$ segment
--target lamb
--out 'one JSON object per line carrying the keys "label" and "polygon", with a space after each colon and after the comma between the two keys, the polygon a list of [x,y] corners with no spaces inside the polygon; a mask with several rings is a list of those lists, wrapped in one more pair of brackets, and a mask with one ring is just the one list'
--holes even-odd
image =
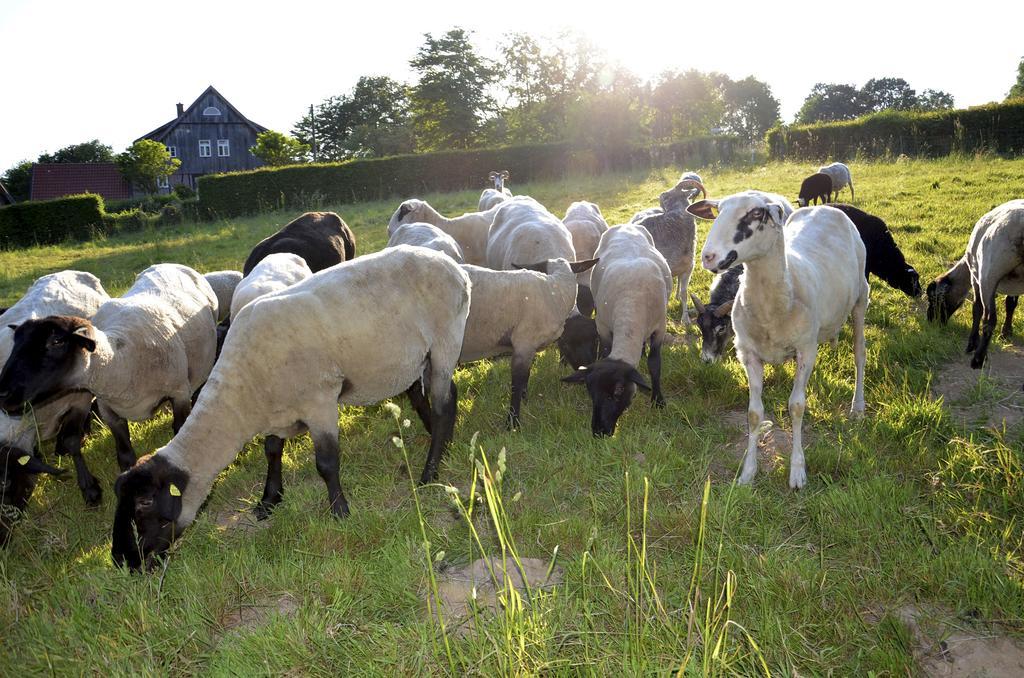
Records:
{"label": "lamb", "polygon": [[290,253],[273,253],[264,258],[242,281],[235,290],[229,305],[230,309],[230,319],[233,321],[244,307],[254,300],[268,293],[279,291],[308,278],[313,274],[303,258],[298,255]]}
{"label": "lamb", "polygon": [[119,466],[124,470],[135,462],[127,421],[147,420],[166,400],[172,404],[174,431],[179,430],[190,411],[192,394],[205,382],[215,359],[217,299],[207,280],[193,269],[175,264],[157,264],[140,273],[131,289],[122,297],[109,300],[99,307],[91,321],[79,316],[55,315],[22,323],[15,332],[11,357],[0,375],[0,408],[18,412],[26,402],[37,406],[55,395],[84,390],[96,396],[99,412],[114,436]]}
{"label": "lamb", "polygon": [[702,345],[701,360],[706,363],[717,362],[723,355],[734,335],[731,317],[731,312],[743,272],[743,265],[736,265],[716,275],[711,284],[709,303],[704,305],[696,295],[691,295],[697,314],[696,321],[702,335]]}
{"label": "lamb", "polygon": [[441,215],[425,201],[417,199],[409,199],[400,204],[389,221],[388,234],[390,238],[399,226],[406,223],[421,222],[432,224],[453,237],[462,249],[465,263],[476,265],[486,265],[486,253],[489,229],[498,209],[506,203],[501,203],[485,211],[466,213],[458,217],[448,218]]}
{"label": "lamb", "polygon": [[504,181],[511,177],[508,169],[501,172],[491,171],[488,177],[494,184],[493,188],[484,189],[481,195],[478,206],[480,212],[486,211],[512,197],[512,193],[504,186]]}
{"label": "lamb", "polygon": [[660,212],[650,210],[636,214],[631,221],[642,226],[650,232],[659,251],[668,263],[673,277],[678,277],[678,285],[676,293],[681,305],[681,322],[688,325],[690,321],[687,305],[687,291],[689,279],[692,273],[696,243],[696,226],[694,218],[686,210],[697,190],[706,196],[706,192],[701,184],[691,179],[685,179],[672,188],[660,194],[659,199],[661,207]]}
{"label": "lamb", "polygon": [[842,163],[834,162],[830,164],[819,168],[818,172],[829,175],[832,181],[832,191],[834,191],[834,197],[833,201],[837,201],[840,191],[848,186],[851,193],[851,201],[855,199],[851,174],[848,166]]}
{"label": "lamb", "polygon": [[[576,258],[580,260],[590,259],[594,256],[602,234],[609,228],[597,204],[585,201],[576,201],[569,206],[562,221],[571,235]],[[590,287],[590,273],[582,276],[577,295],[577,307],[582,315],[589,317],[594,313],[594,303]]]}
{"label": "lamb", "polygon": [[420,222],[405,223],[395,229],[388,242],[387,247],[393,247],[403,244],[431,249],[444,253],[450,257],[458,263],[464,263],[463,251],[454,238],[432,224]]}
{"label": "lamb", "polygon": [[[5,545],[10,537],[7,506],[12,506],[20,512],[26,507],[38,474],[63,475],[63,471],[47,464],[35,454],[37,443],[55,438],[55,452],[59,455],[70,455],[74,462],[78,484],[87,505],[98,505],[102,492],[81,454],[82,443],[89,426],[92,396],[86,393],[75,393],[53,399],[24,416],[0,412],[0,546]],[[90,318],[109,297],[97,277],[89,273],[76,271],[64,271],[43,276],[34,282],[20,300],[0,315],[0,369],[11,354],[16,326],[28,320],[52,314],[74,314]]]}
{"label": "lamb", "polygon": [[799,191],[798,200],[798,204],[802,207],[809,206],[813,200],[816,203],[826,203],[831,202],[832,188],[832,178],[827,174],[823,172],[819,172],[809,176],[803,180]]}
{"label": "lamb", "polygon": [[241,271],[224,270],[204,274],[204,277],[213,290],[218,302],[218,310],[217,321],[222,322],[230,316],[231,301],[236,288],[243,277]]}
{"label": "lamb", "polygon": [[880,278],[890,286],[913,298],[922,295],[918,272],[906,262],[905,258],[884,221],[878,217],[845,203],[831,205],[846,214],[854,224],[866,249],[866,267],[865,276],[873,274]]}
{"label": "lamb", "polygon": [[[314,444],[316,467],[327,488],[329,508],[336,517],[350,513],[339,479],[338,405],[369,405],[405,392],[416,402],[429,396],[431,443],[421,483],[435,479],[442,454],[452,437],[457,409],[457,393],[452,377],[459,357],[470,306],[470,281],[460,266],[440,252],[399,245],[320,272],[294,286],[261,297],[240,310],[221,356],[189,419],[168,444],[120,475],[115,488],[118,498],[112,530],[113,562],[135,569],[152,566],[193,521],[219,473],[233,461],[242,445],[260,433],[286,438],[309,431]],[[281,457],[268,459],[267,481],[257,515],[265,516],[282,498]]]}
{"label": "lamb", "polygon": [[356,239],[348,225],[335,212],[306,212],[290,222],[277,232],[263,240],[255,246],[246,260],[242,273],[247,276],[263,258],[274,252],[288,252],[301,256],[312,271],[316,272],[339,263],[352,260],[356,255]]}
{"label": "lamb", "polygon": [[865,362],[864,323],[870,289],[864,275],[866,250],[852,222],[843,212],[827,206],[802,208],[785,219],[785,207],[769,195],[755,191],[747,191],[716,201],[703,200],[690,207],[691,214],[708,219],[718,212],[702,251],[702,264],[708,271],[717,272],[742,263],[745,269],[732,310],[736,352],[745,369],[749,383],[748,442],[739,483],[751,484],[757,472],[757,441],[764,416],[762,389],[765,363],[779,364],[795,356],[797,367],[789,405],[793,426],[793,442],[790,462],[789,487],[796,489],[806,485],[806,471],[802,443],[802,420],[806,405],[806,386],[815,363],[819,343],[835,338],[852,312],[856,377],[851,416],[860,416],[864,410],[863,386]]}
{"label": "lamb", "polygon": [[[567,383],[580,383],[586,386],[593,404],[591,429],[594,436],[610,436],[614,434],[618,420],[631,403],[637,388],[651,393],[653,403],[657,408],[665,405],[660,382],[662,344],[666,333],[666,309],[672,286],[672,277],[668,263],[657,249],[650,233],[635,223],[611,227],[603,236],[596,254],[599,262],[592,272],[592,286],[597,308],[596,323],[603,347],[611,346],[604,358],[562,380]],[[647,364],[651,377],[650,387],[636,368],[646,343],[648,347]]]}
{"label": "lamb", "polygon": [[[965,257],[962,257],[949,271],[930,282],[925,293],[928,299],[927,317],[929,321],[938,321],[942,324],[946,324],[949,318],[961,307],[971,290],[970,271]],[[1005,339],[1011,338],[1013,318],[1019,297],[1015,295],[1007,295],[1005,301],[1006,316],[1000,335]],[[1006,293],[1004,289],[998,291]]]}

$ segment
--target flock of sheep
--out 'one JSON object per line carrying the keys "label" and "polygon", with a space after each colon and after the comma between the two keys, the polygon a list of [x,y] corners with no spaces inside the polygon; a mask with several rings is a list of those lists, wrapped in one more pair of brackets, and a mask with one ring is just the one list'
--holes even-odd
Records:
{"label": "flock of sheep", "polygon": [[[503,355],[512,356],[508,427],[519,428],[534,357],[556,343],[564,362],[577,369],[562,381],[584,385],[592,401],[592,434],[610,436],[639,389],[662,407],[661,360],[670,297],[675,289],[685,324],[690,322],[687,298],[692,298],[705,361],[720,360],[732,340],[749,383],[748,444],[738,482],[752,483],[757,471],[757,439],[763,427],[763,365],[797,360],[789,406],[793,430],[789,486],[800,489],[807,481],[801,434],[807,387],[820,343],[833,341],[852,315],[856,377],[851,415],[864,413],[865,325],[870,273],[914,298],[922,293],[917,272],[907,263],[882,219],[846,204],[795,208],[781,195],[754,190],[709,200],[700,177],[690,172],[659,196],[659,206],[637,213],[630,223],[609,227],[595,203],[574,202],[561,220],[529,196],[514,196],[505,185],[508,172],[492,172],[477,211],[449,219],[418,198],[401,202],[388,224],[389,245],[381,252],[357,257],[354,235],[334,213],[306,213],[254,247],[242,270],[201,274],[181,264],[157,264],[143,271],[125,295],[111,299],[93,274],[68,270],[41,277],[0,320],[0,468],[2,484],[0,540],[6,544],[12,519],[25,509],[38,473],[63,474],[39,455],[38,443],[53,438],[56,454],[72,456],[82,497],[89,506],[101,503],[102,489],[80,453],[94,410],[111,429],[121,470],[112,533],[113,562],[134,568],[151,567],[193,520],[220,473],[252,437],[263,434],[268,471],[257,514],[264,519],[281,500],[283,440],[309,431],[332,513],[341,517],[350,511],[339,480],[338,404],[370,405],[405,393],[432,439],[420,481],[431,482],[454,432],[458,395],[453,376],[458,364]],[[978,220],[962,261],[928,286],[928,319],[944,321],[974,292],[974,322],[968,348],[980,368],[996,323],[995,294],[1007,294],[1005,332],[1009,334],[1017,295],[1024,291],[1024,199],[999,206]],[[156,452],[136,460],[127,422],[148,419],[167,402],[172,408],[174,437]],[[714,220],[699,259],[715,276],[707,303],[686,292],[696,257],[696,218]],[[826,203],[852,182],[847,166],[836,163],[813,175],[809,190]],[[638,369],[645,352],[649,381]]]}

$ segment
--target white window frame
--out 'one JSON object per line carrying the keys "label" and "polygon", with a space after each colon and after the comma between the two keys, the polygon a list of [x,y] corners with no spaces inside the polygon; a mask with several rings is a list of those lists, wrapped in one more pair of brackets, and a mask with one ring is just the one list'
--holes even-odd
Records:
{"label": "white window frame", "polygon": [[167,145],[167,149],[171,158],[176,158],[178,157],[177,153],[177,149],[176,146],[171,145]]}
{"label": "white window frame", "polygon": [[199,157],[204,158],[212,157],[212,153],[211,142],[209,139],[199,139]]}
{"label": "white window frame", "polygon": [[228,139],[218,139],[217,142],[218,157],[230,157],[230,145]]}
{"label": "white window frame", "polygon": [[157,180],[157,187],[162,189],[170,187],[169,181],[169,177],[159,177]]}
{"label": "white window frame", "polygon": [[220,109],[214,106],[207,106],[202,113],[203,116],[208,116],[213,117],[222,115]]}

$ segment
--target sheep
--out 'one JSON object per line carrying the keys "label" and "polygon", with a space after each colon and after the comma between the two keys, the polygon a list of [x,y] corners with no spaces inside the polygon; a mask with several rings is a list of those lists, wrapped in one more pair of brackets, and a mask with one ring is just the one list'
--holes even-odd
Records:
{"label": "sheep", "polygon": [[[965,257],[963,257],[949,270],[928,284],[926,295],[928,299],[927,316],[928,321],[938,321],[942,324],[946,324],[949,318],[961,307],[971,290],[970,271]],[[1012,337],[1012,324],[1019,297],[1015,295],[1007,295],[1005,301],[1006,316],[1000,335],[1005,339]]]}
{"label": "sheep", "polygon": [[592,267],[596,260],[573,262],[560,258],[539,262],[531,262],[513,271],[500,271],[469,265],[463,266],[472,284],[472,305],[466,327],[460,362],[469,362],[511,353],[511,399],[508,414],[508,428],[519,428],[521,403],[526,397],[531,367],[536,353],[560,337],[566,320],[575,305],[577,275]]}
{"label": "sheep", "polygon": [[691,179],[687,179],[679,182],[672,188],[660,194],[659,199],[661,212],[650,210],[636,214],[630,222],[642,226],[650,232],[658,250],[668,262],[673,277],[678,277],[678,285],[676,293],[681,305],[681,322],[688,325],[690,321],[687,305],[687,291],[689,279],[692,273],[696,243],[696,225],[693,216],[685,212],[697,190],[706,196],[706,191],[700,183]]}
{"label": "sheep", "polygon": [[[576,257],[579,261],[592,258],[602,235],[607,230],[608,225],[597,204],[585,201],[572,202],[567,210],[562,222],[570,232]],[[583,275],[577,293],[577,307],[582,315],[589,317],[594,313],[593,295],[589,287],[590,281],[590,273]]]}
{"label": "sheep", "polygon": [[[470,306],[470,281],[460,266],[439,252],[399,245],[320,272],[294,286],[261,297],[241,310],[215,367],[189,419],[168,444],[120,475],[115,487],[118,499],[112,529],[113,562],[135,569],[153,566],[177,537],[192,523],[219,473],[231,463],[244,444],[259,433],[288,438],[308,430],[313,441],[317,470],[326,484],[330,511],[339,518],[350,513],[339,479],[338,405],[369,405],[405,392],[415,401],[430,398],[431,445],[420,483],[434,480],[443,452],[452,438],[457,410],[457,392],[452,378],[459,356]],[[268,459],[267,483],[256,514],[264,518],[282,498],[281,457]]]}
{"label": "sheep", "polygon": [[458,263],[464,263],[463,251],[454,238],[432,224],[420,222],[405,223],[395,229],[388,242],[386,247],[393,247],[403,244],[414,246],[423,247],[441,252],[449,256]]}
{"label": "sheep", "polygon": [[884,221],[878,217],[850,205],[839,203],[831,205],[846,214],[854,224],[866,249],[866,263],[865,278],[872,274],[880,278],[890,286],[913,298],[920,296],[922,292],[918,272],[906,262],[905,258]]}
{"label": "sheep", "polygon": [[126,295],[109,300],[99,307],[91,321],[79,316],[55,315],[22,323],[15,332],[12,354],[0,377],[0,407],[9,411],[20,409],[26,403],[39,404],[55,394],[86,390],[96,396],[99,413],[113,433],[119,466],[124,470],[135,462],[127,421],[147,420],[166,400],[172,405],[174,431],[179,430],[190,411],[192,394],[205,382],[215,359],[217,299],[206,278],[190,268],[175,264],[157,264],[141,272]]}
{"label": "sheep", "polygon": [[313,272],[353,259],[356,255],[356,242],[354,234],[341,217],[333,212],[306,212],[290,222],[277,232],[258,243],[253,249],[246,260],[243,269],[243,275],[248,275],[263,258],[274,252],[289,252],[301,256]]}
{"label": "sheep", "polygon": [[702,343],[701,360],[706,363],[717,362],[723,355],[734,335],[731,317],[731,312],[743,272],[743,265],[736,265],[716,275],[711,284],[709,303],[704,305],[696,295],[691,295],[697,314],[696,322],[702,334]]}
{"label": "sheep", "polygon": [[688,171],[681,174],[679,181],[680,182],[689,180],[703,185],[703,180],[698,173],[690,171]]}
{"label": "sheep", "polygon": [[599,338],[594,318],[582,315],[578,310],[574,309],[566,320],[561,335],[556,342],[560,356],[560,362],[571,366],[574,370],[584,366],[589,365],[597,360]]}
{"label": "sheep", "polygon": [[[971,285],[974,293],[972,327],[966,350],[974,353],[970,366],[976,370],[983,366],[997,320],[996,293],[1017,296],[1024,293],[1024,200],[1018,199],[1003,203],[981,217],[976,224],[969,239],[965,259],[970,272]],[[1009,301],[1007,307],[1007,322],[1004,326],[1004,334],[1011,328]]]}
{"label": "sheep", "polygon": [[508,169],[501,172],[493,171],[489,173],[489,180],[493,181],[495,187],[485,189],[482,193],[478,204],[478,208],[481,212],[486,211],[512,197],[512,193],[504,186],[504,181],[511,177]]}
{"label": "sheep", "polygon": [[[97,505],[102,497],[99,483],[90,472],[81,453],[82,442],[89,426],[92,396],[86,393],[74,393],[55,398],[33,409],[31,413],[20,417],[20,411],[9,413],[0,411],[0,528],[0,546],[5,545],[10,537],[7,506],[12,506],[20,512],[26,507],[38,474],[63,475],[63,471],[47,464],[35,453],[38,442],[54,439],[56,455],[70,455],[74,462],[78,484],[86,505]],[[98,279],[90,273],[75,271],[64,271],[43,276],[35,281],[20,300],[0,314],[0,369],[8,361],[13,345],[16,326],[31,319],[52,314],[72,314],[91,317],[109,297]]]}
{"label": "sheep", "polygon": [[217,299],[218,307],[217,321],[221,322],[229,318],[231,302],[234,292],[244,275],[240,271],[228,270],[207,273],[203,276],[210,285]]}
{"label": "sheep", "polygon": [[[596,323],[603,347],[611,346],[603,358],[565,378],[562,382],[585,384],[593,404],[591,429],[594,436],[610,436],[614,434],[618,420],[631,403],[637,388],[650,393],[655,407],[665,407],[660,381],[662,344],[666,333],[666,309],[672,286],[672,275],[668,264],[656,247],[652,235],[636,223],[611,227],[602,237],[596,255],[599,262],[592,272],[592,287],[596,303]],[[648,347],[647,364],[651,377],[650,386],[636,369],[646,343]]]}
{"label": "sheep", "polygon": [[520,265],[560,258],[574,262],[576,258],[571,234],[562,222],[539,203],[532,198],[521,196],[514,200],[503,203],[496,209],[486,244],[486,267],[498,270],[511,270]]}
{"label": "sheep", "polygon": [[393,236],[396,229],[403,224],[415,222],[424,222],[434,225],[453,237],[462,249],[465,263],[476,265],[486,265],[486,252],[489,230],[497,210],[506,203],[501,203],[485,211],[466,213],[458,217],[448,218],[441,215],[425,201],[417,199],[409,199],[400,204],[389,221],[388,236]]}
{"label": "sheep", "polygon": [[802,420],[806,405],[806,385],[814,367],[819,343],[835,338],[852,313],[856,380],[850,416],[861,416],[864,410],[863,386],[865,362],[864,322],[870,291],[865,275],[866,250],[852,222],[843,212],[827,206],[798,209],[786,221],[785,206],[766,194],[749,190],[717,201],[702,201],[690,206],[690,213],[702,218],[715,218],[702,251],[702,266],[715,273],[743,263],[744,272],[732,310],[736,352],[746,371],[749,387],[748,442],[739,483],[750,484],[757,473],[757,441],[764,416],[762,394],[764,363],[779,364],[795,356],[797,367],[789,405],[793,429],[793,439],[788,486],[796,490],[806,485],[806,471],[802,442]]}
{"label": "sheep", "polygon": [[242,281],[235,290],[229,305],[230,309],[230,319],[233,321],[241,310],[252,301],[267,293],[279,291],[309,277],[313,274],[303,258],[298,255],[290,253],[273,253],[264,258]]}
{"label": "sheep", "polygon": [[799,191],[798,200],[798,204],[802,207],[809,206],[813,200],[816,203],[826,203],[831,202],[832,190],[832,179],[829,175],[822,172],[818,172],[809,176],[803,180]]}
{"label": "sheep", "polygon": [[834,197],[833,201],[837,201],[840,191],[848,185],[851,193],[851,201],[855,199],[851,174],[848,166],[842,163],[834,162],[830,164],[819,168],[817,172],[829,175],[832,181],[832,191],[834,191]]}

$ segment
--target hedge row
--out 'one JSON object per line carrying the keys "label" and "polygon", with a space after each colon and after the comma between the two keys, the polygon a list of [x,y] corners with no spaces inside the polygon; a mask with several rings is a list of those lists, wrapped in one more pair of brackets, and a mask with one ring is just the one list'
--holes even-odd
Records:
{"label": "hedge row", "polygon": [[0,247],[6,248],[31,246],[37,244],[54,244],[68,239],[85,240],[104,228],[104,207],[102,198],[94,194],[83,194],[45,201],[28,201],[0,208]]}
{"label": "hedge row", "polygon": [[966,109],[931,112],[910,112],[886,111],[849,121],[774,128],[766,134],[770,158],[774,160],[805,160],[871,158],[898,156],[940,157],[955,153],[993,152],[1010,155],[1024,153],[1024,98],[1005,103],[993,104]]}
{"label": "hedge row", "polygon": [[572,172],[598,173],[672,164],[694,167],[715,163],[726,163],[732,160],[735,142],[732,137],[700,137],[658,146],[587,149],[571,147],[568,143],[429,153],[354,160],[337,163],[300,165],[205,176],[199,179],[200,211],[220,217],[232,217],[278,208],[304,208],[317,204],[338,204],[389,198],[395,196],[408,197],[434,191],[440,192],[485,187],[488,171],[509,169],[514,185],[536,180],[556,178]]}

